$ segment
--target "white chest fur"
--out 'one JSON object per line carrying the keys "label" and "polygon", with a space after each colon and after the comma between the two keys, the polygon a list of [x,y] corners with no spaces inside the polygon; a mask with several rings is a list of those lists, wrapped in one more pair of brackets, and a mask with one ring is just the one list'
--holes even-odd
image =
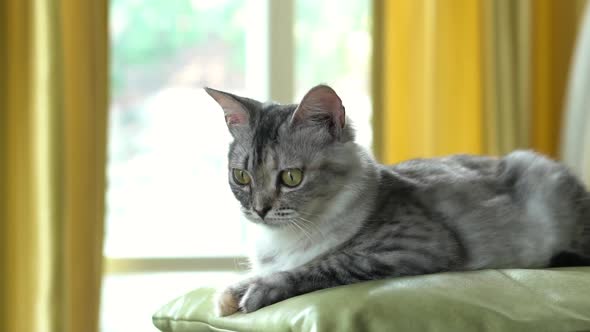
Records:
{"label": "white chest fur", "polygon": [[315,220],[314,225],[306,224],[300,224],[301,229],[296,226],[274,229],[261,225],[253,225],[249,232],[249,239],[252,250],[250,257],[254,274],[264,274],[292,269],[302,265],[338,246],[352,237],[358,230],[366,216],[367,210],[362,208],[350,209],[351,205],[357,199],[358,192],[348,191],[340,194],[334,199],[324,214],[322,220]]}
{"label": "white chest fur", "polygon": [[248,239],[250,251],[249,255],[252,266],[252,273],[259,275],[282,271],[290,270],[307,263],[348,241],[357,233],[372,210],[376,195],[378,173],[373,160],[364,152],[358,152],[360,157],[357,172],[352,173],[346,186],[348,190],[342,191],[329,201],[318,218],[304,223],[300,221],[298,226],[275,228],[257,224],[249,224]]}

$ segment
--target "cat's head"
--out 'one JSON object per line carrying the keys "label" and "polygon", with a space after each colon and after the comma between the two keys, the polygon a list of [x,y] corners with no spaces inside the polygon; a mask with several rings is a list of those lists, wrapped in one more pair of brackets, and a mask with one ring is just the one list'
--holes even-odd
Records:
{"label": "cat's head", "polygon": [[345,115],[345,109],[340,98],[333,89],[325,85],[320,85],[313,88],[306,94],[298,105],[282,105],[274,103],[265,103],[208,88],[206,92],[215,99],[222,108],[227,126],[234,139],[229,148],[228,161],[228,176],[231,190],[242,205],[242,211],[250,221],[274,227],[281,227],[309,222],[317,222],[321,217],[323,211],[344,187],[350,174],[358,162],[355,158],[354,132]]}

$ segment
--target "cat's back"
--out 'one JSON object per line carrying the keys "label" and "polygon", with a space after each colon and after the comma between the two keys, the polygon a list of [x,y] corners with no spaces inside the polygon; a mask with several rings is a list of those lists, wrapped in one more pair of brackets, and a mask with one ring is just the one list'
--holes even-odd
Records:
{"label": "cat's back", "polygon": [[[393,207],[386,210],[390,214],[389,218],[401,219],[410,217],[405,209],[395,208],[399,201],[418,208],[411,211],[417,211],[431,222],[442,222],[458,233],[476,258],[468,263],[470,268],[519,266],[526,267],[545,266],[552,255],[567,248],[572,241],[572,230],[580,216],[578,203],[588,195],[582,183],[562,164],[530,151],[516,151],[500,158],[460,155],[441,158],[411,160],[383,169],[383,178],[398,178],[397,182],[382,181],[381,197],[384,206]],[[405,183],[407,195],[389,195],[396,183]]]}
{"label": "cat's back", "polygon": [[491,177],[497,175],[501,159],[492,157],[461,154],[437,158],[422,158],[409,160],[395,165],[387,166],[392,171],[409,180],[415,181],[422,184],[448,182],[455,182],[459,180],[473,180]]}
{"label": "cat's back", "polygon": [[476,210],[483,202],[495,199],[510,199],[505,195],[507,188],[501,176],[504,161],[499,158],[470,155],[453,155],[439,158],[415,159],[382,168],[379,195],[379,213],[386,218],[404,218],[407,214],[438,215],[448,219],[470,210]]}
{"label": "cat's back", "polygon": [[427,202],[432,206],[437,206],[440,201],[458,200],[468,209],[470,201],[479,204],[486,200],[502,197],[515,201],[526,202],[535,199],[539,200],[541,195],[544,201],[548,201],[551,197],[554,201],[551,205],[555,205],[567,197],[583,195],[586,191],[582,183],[562,164],[532,151],[517,150],[500,158],[470,155],[455,155],[438,158],[411,160],[394,165],[386,167],[386,177],[391,176],[400,178],[405,183],[411,184],[414,197],[433,201]]}

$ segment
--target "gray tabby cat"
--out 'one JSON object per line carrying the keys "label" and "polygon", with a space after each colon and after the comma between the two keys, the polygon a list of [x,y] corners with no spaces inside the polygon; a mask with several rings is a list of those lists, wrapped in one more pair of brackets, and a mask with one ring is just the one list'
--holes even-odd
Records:
{"label": "gray tabby cat", "polygon": [[582,184],[564,166],[532,152],[518,151],[501,158],[459,155],[442,158],[412,160],[392,166],[380,165],[354,141],[354,133],[338,95],[329,86],[319,85],[310,90],[298,105],[265,104],[212,89],[205,89],[222,107],[228,127],[234,138],[229,150],[229,184],[245,215],[258,228],[254,238],[255,248],[251,258],[254,276],[232,286],[218,295],[217,306],[219,316],[229,315],[237,311],[250,312],[294,296],[326,288],[369,280],[450,271],[461,271],[491,268],[539,268],[555,265],[587,263],[590,255],[590,196]]}

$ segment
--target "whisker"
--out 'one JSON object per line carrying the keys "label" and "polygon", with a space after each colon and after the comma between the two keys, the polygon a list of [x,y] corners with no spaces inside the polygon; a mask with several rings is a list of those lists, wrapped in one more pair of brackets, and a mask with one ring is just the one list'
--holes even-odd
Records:
{"label": "whisker", "polygon": [[293,226],[291,222],[290,222],[286,224],[289,228],[291,232],[297,233],[297,229]]}
{"label": "whisker", "polygon": [[313,230],[309,228],[309,225],[299,218],[295,218],[296,222],[297,221],[303,222],[300,224],[298,222],[298,225],[304,228],[311,234],[313,233]]}
{"label": "whisker", "polygon": [[309,236],[310,240],[313,240],[313,234],[314,234],[313,230],[309,228],[309,227],[304,224],[300,224],[298,223],[302,228],[306,230],[306,231]]}
{"label": "whisker", "polygon": [[309,238],[309,240],[313,240],[308,232],[298,224],[295,220],[291,219],[290,222],[293,225],[297,227],[301,230],[303,234]]}
{"label": "whisker", "polygon": [[[317,224],[310,221],[301,217],[298,217],[297,219],[302,222],[301,226],[305,225],[307,225],[306,226],[310,232],[317,233],[319,234],[322,239],[325,239],[325,236],[318,225]],[[313,227],[313,229],[309,228],[312,227]],[[313,231],[315,230],[316,232]]]}
{"label": "whisker", "polygon": [[305,223],[315,227],[321,234],[321,232],[319,226],[314,222],[301,216],[298,216],[297,219],[299,219],[301,221],[305,222]]}

